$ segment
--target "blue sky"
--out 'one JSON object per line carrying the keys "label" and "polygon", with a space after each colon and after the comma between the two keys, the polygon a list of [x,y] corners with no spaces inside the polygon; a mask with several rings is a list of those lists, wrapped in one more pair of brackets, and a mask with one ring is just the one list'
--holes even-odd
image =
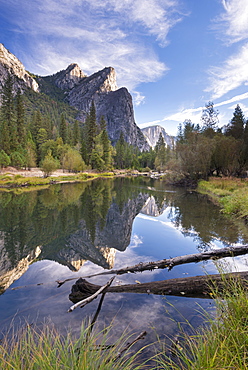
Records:
{"label": "blue sky", "polygon": [[208,101],[213,101],[215,107],[219,112],[220,126],[229,123],[236,105],[239,104],[247,118],[248,114],[248,0],[242,0],[31,0],[0,0],[0,42],[21,60],[28,71],[41,75],[48,75],[65,68],[71,63],[78,63],[84,72],[89,75],[107,66],[116,68],[118,87],[127,86],[133,97],[136,122],[140,128],[153,124],[160,124],[170,134],[176,134],[178,124],[189,118],[195,123],[200,123],[202,109]]}

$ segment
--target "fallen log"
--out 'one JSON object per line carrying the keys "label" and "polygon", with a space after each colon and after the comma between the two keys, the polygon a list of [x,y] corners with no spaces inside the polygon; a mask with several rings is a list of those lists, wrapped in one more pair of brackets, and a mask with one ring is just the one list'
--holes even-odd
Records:
{"label": "fallen log", "polygon": [[[89,278],[102,275],[107,275],[112,274],[121,275],[127,273],[131,273],[142,272],[148,270],[161,269],[168,268],[169,271],[175,266],[188,263],[195,263],[211,259],[214,260],[220,259],[226,257],[232,257],[240,255],[248,254],[248,245],[242,245],[244,246],[229,247],[207,251],[202,253],[198,253],[181,256],[150,262],[140,262],[139,264],[124,268],[120,269],[106,271],[82,277],[85,278]],[[78,278],[69,278],[62,281],[57,279],[58,288],[66,282],[77,279]]]}
{"label": "fallen log", "polygon": [[[201,298],[213,298],[213,291],[220,294],[226,284],[232,281],[240,281],[246,289],[248,286],[248,272],[233,272],[235,273],[207,275],[172,279],[167,280],[136,284],[119,285],[113,286],[107,288],[107,293],[139,293],[163,295],[168,295]],[[93,284],[84,279],[80,278],[72,287],[69,299],[74,303],[86,298],[93,294],[101,288],[101,286]]]}
{"label": "fallen log", "polygon": [[99,294],[104,293],[105,293],[107,289],[111,284],[113,281],[115,277],[113,277],[103,286],[99,286],[99,288],[90,295],[89,294],[81,300],[79,301],[69,308],[68,312],[71,312],[79,306],[82,308],[87,304],[93,301]]}

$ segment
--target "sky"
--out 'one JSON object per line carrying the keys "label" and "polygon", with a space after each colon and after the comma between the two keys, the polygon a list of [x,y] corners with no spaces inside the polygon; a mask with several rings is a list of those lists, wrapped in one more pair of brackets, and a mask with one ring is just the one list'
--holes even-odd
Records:
{"label": "sky", "polygon": [[248,119],[248,0],[21,0],[0,0],[0,42],[22,62],[28,71],[42,76],[52,74],[67,67],[70,63],[77,63],[87,76],[108,66],[115,67],[118,87],[127,87],[133,98],[135,118],[137,125],[141,128],[157,124],[165,128],[167,134],[176,135],[179,124],[189,119],[194,123],[201,123],[202,110],[209,101],[214,102],[214,107],[219,113],[219,127],[226,125],[231,120],[235,107],[239,104]]}

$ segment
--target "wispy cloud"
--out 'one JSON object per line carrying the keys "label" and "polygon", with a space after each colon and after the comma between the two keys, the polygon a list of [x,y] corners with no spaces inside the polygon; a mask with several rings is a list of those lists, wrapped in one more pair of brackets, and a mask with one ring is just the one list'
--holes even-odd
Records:
{"label": "wispy cloud", "polygon": [[222,13],[218,19],[218,22],[223,34],[227,38],[229,42],[237,42],[248,38],[248,4],[247,0],[221,0],[224,8],[224,13]]}
{"label": "wispy cloud", "polygon": [[220,65],[209,68],[209,86],[205,91],[212,93],[212,99],[216,99],[222,97],[227,93],[247,83],[248,81],[248,72],[247,68],[248,60],[248,45],[247,41],[248,37],[248,4],[247,0],[222,0],[223,11],[215,20],[215,24],[220,36],[227,44],[229,48],[235,43],[239,42],[240,43],[238,52],[236,51]]}
{"label": "wispy cloud", "polygon": [[212,99],[216,99],[221,97],[228,92],[244,84],[248,84],[248,67],[247,69],[248,61],[248,43],[244,44],[237,54],[232,56],[228,59],[220,66],[212,67],[209,72],[210,74],[210,86],[205,90],[212,93]]}
{"label": "wispy cloud", "polygon": [[[24,0],[20,2],[16,0],[9,0],[4,6],[4,13],[20,35],[31,47],[32,55],[26,55],[20,50],[23,61],[28,70],[41,75],[45,75],[56,72],[60,69],[66,68],[68,64],[74,62],[78,63],[85,73],[90,74],[107,66],[113,66],[117,72],[119,86],[125,86],[132,91],[141,83],[155,81],[161,77],[168,69],[164,62],[160,61],[158,55],[155,54],[151,43],[144,42],[143,36],[149,37],[162,47],[168,43],[168,34],[171,28],[185,16],[180,13],[179,0],[77,0],[73,1],[65,0]],[[145,99],[136,91],[136,103],[140,104]]]}

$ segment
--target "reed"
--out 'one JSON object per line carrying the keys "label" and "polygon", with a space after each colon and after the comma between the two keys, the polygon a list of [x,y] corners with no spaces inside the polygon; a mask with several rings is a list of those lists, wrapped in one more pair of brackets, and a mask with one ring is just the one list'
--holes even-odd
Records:
{"label": "reed", "polygon": [[80,338],[76,339],[69,333],[63,337],[54,327],[50,325],[44,325],[41,329],[27,325],[27,326],[16,332],[12,329],[3,338],[0,345],[0,358],[1,370],[49,370],[53,369],[62,370],[80,370],[84,369],[91,370],[112,370],[116,369],[129,370],[137,370],[146,368],[145,362],[138,363],[138,360],[141,350],[130,353],[130,349],[122,355],[122,351],[130,338],[127,333],[123,334],[114,345],[110,341],[111,336],[110,334],[111,328],[108,328],[101,332],[91,332],[90,326],[84,325],[82,327]]}
{"label": "reed", "polygon": [[[189,370],[222,370],[227,369],[244,370],[248,369],[248,301],[247,292],[244,288],[239,280],[235,279],[230,281],[224,280],[225,288],[222,298],[215,298],[216,308],[216,315],[213,319],[206,314],[207,325],[196,331],[190,336],[186,334],[182,333],[180,342],[176,341],[172,342],[171,347],[170,355],[160,354],[158,357],[158,369]],[[216,289],[212,294],[217,297]]]}

